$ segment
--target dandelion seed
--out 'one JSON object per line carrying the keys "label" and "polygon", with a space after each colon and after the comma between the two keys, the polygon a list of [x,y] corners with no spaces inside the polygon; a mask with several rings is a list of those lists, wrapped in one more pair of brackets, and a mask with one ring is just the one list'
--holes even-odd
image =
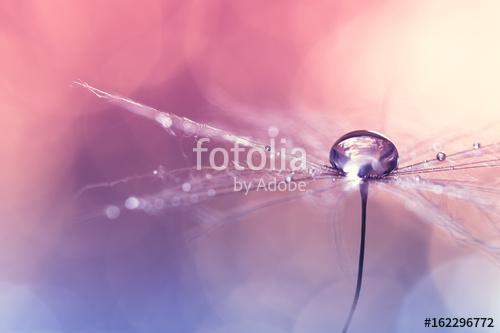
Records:
{"label": "dandelion seed", "polygon": [[[339,195],[345,190],[358,189],[361,197],[361,224],[358,260],[358,271],[352,304],[342,332],[347,332],[361,295],[364,261],[367,215],[368,187],[375,187],[403,201],[407,208],[413,211],[426,221],[446,232],[460,244],[465,244],[479,249],[499,260],[500,250],[497,243],[500,239],[499,178],[495,178],[491,171],[500,168],[500,143],[474,143],[470,148],[470,140],[467,149],[453,151],[446,141],[447,153],[442,152],[442,144],[435,144],[427,150],[411,151],[401,156],[393,142],[377,132],[363,130],[351,132],[341,136],[330,148],[325,142],[331,139],[318,138],[320,128],[324,127],[324,121],[320,121],[307,135],[305,140],[293,130],[290,140],[279,140],[283,142],[303,144],[308,153],[306,167],[292,174],[289,170],[282,172],[269,168],[257,171],[245,168],[241,170],[229,169],[224,171],[184,169],[163,171],[159,168],[153,172],[154,176],[162,178],[168,174],[168,181],[162,182],[163,189],[158,192],[141,196],[131,196],[125,202],[125,208],[131,210],[140,208],[149,213],[155,213],[178,207],[198,204],[210,199],[235,192],[233,181],[235,177],[250,183],[263,179],[267,180],[275,178],[277,183],[314,182],[327,185],[312,189],[307,188],[304,193],[265,202],[249,207],[236,207],[217,223],[207,223],[211,230],[203,229],[195,236],[206,235],[239,216],[294,200],[305,198],[312,203],[317,203],[317,198],[324,193]],[[272,147],[259,141],[193,121],[140,104],[129,99],[104,92],[85,83],[77,83],[96,95],[131,112],[156,122],[168,133],[183,136],[206,136],[222,143],[232,143],[237,142],[246,147],[270,152]],[[487,238],[480,234],[476,234],[476,229],[446,210],[446,205],[440,206],[436,198],[461,207],[468,205],[480,214],[488,229]],[[280,123],[280,129],[257,122],[262,118],[249,114],[248,128],[268,129],[268,136],[286,135],[288,128]],[[141,179],[129,177],[125,180],[89,185],[85,189],[114,186]],[[484,181],[468,173],[474,170],[489,170],[490,181]],[[108,205],[104,212],[104,216],[117,218],[117,206]],[[254,191],[256,187],[250,187],[248,191]],[[284,154],[287,159],[293,156]],[[330,166],[324,162],[329,159]]]}
{"label": "dandelion seed", "polygon": [[338,170],[340,174],[344,176],[350,181],[359,184],[359,189],[361,197],[361,204],[362,208],[360,245],[356,286],[352,304],[345,324],[342,332],[347,332],[358,303],[361,291],[364,262],[366,231],[366,223],[368,192],[368,180],[373,179],[379,179],[389,175],[396,169],[398,163],[399,155],[395,145],[389,140],[380,134],[371,131],[361,130],[357,130],[346,134],[336,141],[330,151],[330,161],[333,167]]}

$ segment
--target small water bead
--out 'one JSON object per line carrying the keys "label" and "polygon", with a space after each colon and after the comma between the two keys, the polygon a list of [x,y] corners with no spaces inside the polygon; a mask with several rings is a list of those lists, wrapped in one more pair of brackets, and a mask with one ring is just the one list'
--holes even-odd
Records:
{"label": "small water bead", "polygon": [[479,142],[475,142],[473,145],[473,149],[477,150],[481,148],[481,143]]}
{"label": "small water bead", "polygon": [[316,175],[317,171],[317,170],[313,168],[309,168],[307,171],[307,172],[309,175],[314,177]]}
{"label": "small water bead", "polygon": [[153,175],[159,177],[159,178],[163,178],[164,177],[166,172],[165,167],[164,168],[161,164],[157,169],[153,170]]}
{"label": "small water bead", "polygon": [[185,183],[183,183],[182,186],[182,190],[185,192],[189,192],[191,189],[191,184],[187,182]]}
{"label": "small water bead", "polygon": [[436,155],[436,159],[439,161],[444,161],[446,158],[447,157],[445,153],[440,151],[440,153],[439,151]]}
{"label": "small water bead", "polygon": [[293,175],[287,175],[285,178],[285,182],[288,183],[292,182],[293,178]]}
{"label": "small water bead", "polygon": [[109,219],[115,219],[119,217],[120,213],[120,208],[114,205],[110,205],[106,207],[104,212],[106,217]]}
{"label": "small water bead", "polygon": [[345,176],[364,178],[380,178],[388,175],[397,167],[399,156],[396,146],[390,140],[378,133],[365,130],[357,130],[344,135],[335,142],[330,151],[330,162],[335,169]]}
{"label": "small water bead", "polygon": [[420,182],[422,179],[420,175],[416,175],[418,176],[415,176],[414,180],[417,182]]}
{"label": "small water bead", "polygon": [[270,152],[271,150],[271,146],[270,145],[266,145],[264,148],[264,149],[266,152]]}
{"label": "small water bead", "polygon": [[268,129],[268,135],[271,137],[276,137],[279,133],[279,129],[275,126],[270,126]]}
{"label": "small water bead", "polygon": [[125,202],[125,207],[130,210],[136,209],[139,208],[140,204],[140,200],[137,198],[132,196],[132,197],[127,198]]}

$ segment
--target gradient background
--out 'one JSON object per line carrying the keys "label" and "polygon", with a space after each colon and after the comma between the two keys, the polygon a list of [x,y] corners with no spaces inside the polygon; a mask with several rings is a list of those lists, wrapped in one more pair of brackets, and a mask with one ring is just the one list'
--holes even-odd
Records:
{"label": "gradient background", "polygon": [[[224,121],[207,103],[213,88],[223,89],[232,99],[256,108],[275,108],[279,117],[293,117],[294,112],[308,112],[307,117],[335,116],[357,128],[356,120],[374,120],[377,126],[423,139],[444,131],[469,132],[487,123],[499,129],[500,43],[500,1],[345,1],[213,1],[28,1],[0,0],[0,157],[0,332],[332,332],[343,323],[352,293],[357,214],[355,208],[343,212],[347,247],[342,255],[331,251],[326,225],[327,211],[312,213],[306,204],[259,213],[251,219],[268,223],[239,224],[195,243],[185,243],[184,227],[193,223],[190,214],[172,213],[154,217],[128,213],[113,222],[89,214],[96,207],[148,188],[148,184],[97,192],[75,202],[74,193],[87,184],[148,172],[161,163],[171,168],[182,166],[177,143],[155,126],[107,106],[80,89],[71,88],[71,81],[80,79],[102,89],[118,92],[150,105],[201,121],[209,118]],[[489,261],[446,240],[396,203],[389,216],[381,203],[374,203],[366,284],[352,332],[423,332],[423,317],[447,314],[454,316],[493,316],[500,311],[500,270]],[[344,271],[327,263],[343,261],[347,267]]]}

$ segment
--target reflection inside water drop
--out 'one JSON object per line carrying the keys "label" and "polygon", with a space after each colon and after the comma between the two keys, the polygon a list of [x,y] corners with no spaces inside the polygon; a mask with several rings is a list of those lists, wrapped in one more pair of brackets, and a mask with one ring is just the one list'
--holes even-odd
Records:
{"label": "reflection inside water drop", "polygon": [[353,175],[362,178],[380,178],[389,174],[397,167],[399,155],[395,145],[390,140],[375,132],[363,130],[358,130],[346,134],[336,141],[330,151],[330,164],[344,175]]}

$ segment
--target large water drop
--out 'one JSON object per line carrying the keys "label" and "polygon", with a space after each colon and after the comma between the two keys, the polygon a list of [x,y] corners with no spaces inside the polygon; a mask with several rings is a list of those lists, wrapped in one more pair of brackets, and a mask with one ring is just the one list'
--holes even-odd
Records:
{"label": "large water drop", "polygon": [[378,133],[365,130],[357,130],[344,135],[335,142],[330,151],[330,162],[334,168],[338,170],[342,174],[348,176],[356,176],[363,179],[370,178],[380,178],[389,174],[397,167],[399,155],[396,147],[389,139]]}

